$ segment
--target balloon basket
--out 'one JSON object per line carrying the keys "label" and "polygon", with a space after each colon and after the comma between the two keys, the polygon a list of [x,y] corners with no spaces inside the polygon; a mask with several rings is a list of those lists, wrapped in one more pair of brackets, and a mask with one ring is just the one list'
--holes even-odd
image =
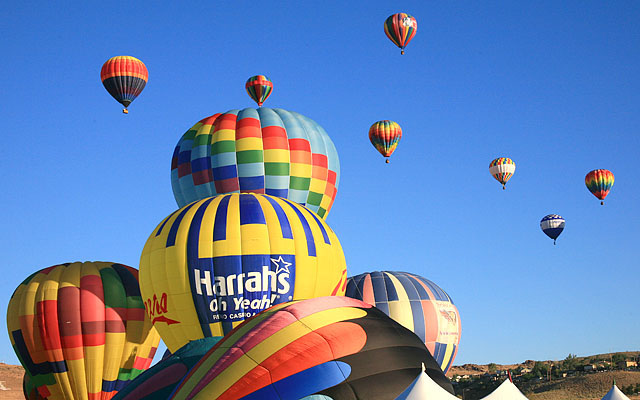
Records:
{"label": "balloon basket", "polygon": [[404,50],[401,50],[401,55],[404,55]]}
{"label": "balloon basket", "polygon": [[604,205],[604,201],[600,201],[602,202],[599,204]]}
{"label": "balloon basket", "polygon": [[389,164],[390,162],[388,158],[387,160],[386,158],[385,163]]}
{"label": "balloon basket", "polygon": [[122,112],[124,113],[122,114],[128,114],[129,113],[127,108],[124,108]]}

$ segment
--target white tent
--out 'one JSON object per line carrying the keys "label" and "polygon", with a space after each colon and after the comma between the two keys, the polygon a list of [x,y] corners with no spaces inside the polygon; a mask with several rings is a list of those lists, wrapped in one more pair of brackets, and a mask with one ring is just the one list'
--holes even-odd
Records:
{"label": "white tent", "polygon": [[480,400],[528,400],[513,383],[507,378],[504,382],[491,393]]}
{"label": "white tent", "polygon": [[[403,400],[459,400],[459,399],[440,386],[429,377],[425,369],[406,391],[397,398]],[[422,369],[424,370],[424,364]]]}
{"label": "white tent", "polygon": [[614,382],[612,387],[610,391],[601,399],[603,400],[629,400],[629,398],[623,393],[618,389]]}

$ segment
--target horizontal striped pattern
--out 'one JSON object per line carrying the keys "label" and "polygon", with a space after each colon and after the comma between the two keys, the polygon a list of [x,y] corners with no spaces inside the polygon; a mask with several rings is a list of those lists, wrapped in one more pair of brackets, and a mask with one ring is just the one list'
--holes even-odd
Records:
{"label": "horizontal striped pattern", "polygon": [[232,110],[222,114],[215,114],[198,122],[182,136],[173,153],[171,164],[171,179],[174,196],[179,206],[214,195],[230,193],[250,193],[265,194],[288,199],[305,206],[324,219],[332,206],[337,194],[340,176],[339,158],[335,147],[325,130],[314,121],[300,114],[284,110],[263,107],[259,109]]}
{"label": "horizontal striped pattern", "polygon": [[515,172],[516,166],[514,162],[509,158],[503,157],[492,160],[489,166],[490,173],[496,180],[502,184],[504,189],[506,184],[511,178]]}
{"label": "horizontal striped pattern", "polygon": [[141,61],[134,57],[128,56],[117,56],[111,58],[104,63],[101,70],[101,80],[104,86],[111,96],[126,107],[142,92],[148,80],[148,71],[145,65]]}

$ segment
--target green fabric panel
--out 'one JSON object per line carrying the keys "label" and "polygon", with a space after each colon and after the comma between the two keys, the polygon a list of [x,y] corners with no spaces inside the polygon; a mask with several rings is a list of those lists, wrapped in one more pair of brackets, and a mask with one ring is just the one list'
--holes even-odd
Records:
{"label": "green fabric panel", "polygon": [[296,177],[292,176],[290,180],[290,187],[291,189],[304,190],[308,190],[310,186],[310,182],[311,178],[306,178]]}
{"label": "green fabric panel", "polygon": [[196,137],[195,136],[193,147],[203,145],[210,145],[212,136],[210,135],[200,135]]}
{"label": "green fabric panel", "polygon": [[235,141],[220,141],[218,142],[214,142],[212,145],[211,155],[222,153],[231,152],[235,152],[236,148],[235,145]]}
{"label": "green fabric panel", "polygon": [[289,174],[290,167],[289,163],[281,163],[267,162],[264,164],[265,170],[265,175],[269,175],[276,176],[274,175],[283,176],[288,176]]}
{"label": "green fabric panel", "polygon": [[237,163],[240,164],[256,163],[263,162],[263,150],[246,150],[244,151],[237,151]]}
{"label": "green fabric panel", "polygon": [[196,136],[197,130],[189,130],[183,135],[182,140],[191,140]]}
{"label": "green fabric panel", "polygon": [[307,203],[313,205],[317,205],[319,206],[323,197],[323,195],[318,193],[313,192],[309,192],[309,197],[308,195]]}
{"label": "green fabric panel", "polygon": [[321,206],[318,210],[317,214],[321,217],[321,218],[325,216],[326,212],[327,211],[323,208]]}
{"label": "green fabric panel", "polygon": [[123,283],[121,281],[119,276],[115,270],[111,268],[100,269],[100,273],[103,285],[105,306],[113,308],[127,308],[127,302],[125,290]]}

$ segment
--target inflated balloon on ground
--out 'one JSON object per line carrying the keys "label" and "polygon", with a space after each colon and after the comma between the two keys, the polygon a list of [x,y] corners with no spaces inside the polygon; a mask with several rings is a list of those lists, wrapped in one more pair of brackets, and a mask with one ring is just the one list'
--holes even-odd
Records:
{"label": "inflated balloon on ground", "polygon": [[176,390],[171,399],[266,400],[299,399],[382,400],[404,398],[423,373],[423,364],[429,377],[452,394],[454,389],[420,339],[414,334],[369,304],[348,297],[332,296],[282,304],[265,311],[239,326],[203,357],[196,367],[191,370]]}
{"label": "inflated balloon on ground", "polygon": [[232,110],[222,114],[215,114],[198,122],[181,137],[174,151],[171,164],[171,179],[174,196],[180,208],[194,201],[219,194],[234,193],[260,193],[285,198],[305,206],[323,218],[329,213],[337,193],[340,177],[340,168],[338,156],[335,146],[323,128],[313,120],[295,112],[263,107],[259,109]]}
{"label": "inflated balloon on ground", "polygon": [[138,271],[125,265],[103,262],[77,262],[49,267],[33,274],[20,284],[10,299],[7,314],[7,325],[12,345],[21,363],[30,375],[29,384],[36,387],[39,395],[50,400],[97,399],[109,399],[149,366],[153,358],[160,339],[150,320],[146,317],[138,283]]}
{"label": "inflated balloon on ground", "polygon": [[204,199],[179,209],[163,220],[151,234],[144,247],[140,263],[141,291],[151,318],[169,350],[174,352],[189,341],[205,337],[223,336],[247,318],[273,305],[292,300],[332,295],[343,295],[346,283],[346,263],[340,243],[331,228],[313,212],[289,200],[258,194],[239,194],[235,193]]}
{"label": "inflated balloon on ground", "polygon": [[460,340],[461,328],[460,316],[457,308],[448,294],[433,282],[420,276],[410,273],[394,271],[378,271],[350,277],[347,282],[346,296],[361,300],[378,308],[393,319],[416,334],[423,341],[430,352],[442,369],[446,373],[452,364],[456,356]]}
{"label": "inflated balloon on ground", "polygon": [[126,387],[115,395],[112,400],[147,400],[168,399],[180,381],[195,364],[217,343],[222,339],[218,337],[214,338],[210,337],[189,342],[173,354],[170,354],[144,372],[135,379]]}

